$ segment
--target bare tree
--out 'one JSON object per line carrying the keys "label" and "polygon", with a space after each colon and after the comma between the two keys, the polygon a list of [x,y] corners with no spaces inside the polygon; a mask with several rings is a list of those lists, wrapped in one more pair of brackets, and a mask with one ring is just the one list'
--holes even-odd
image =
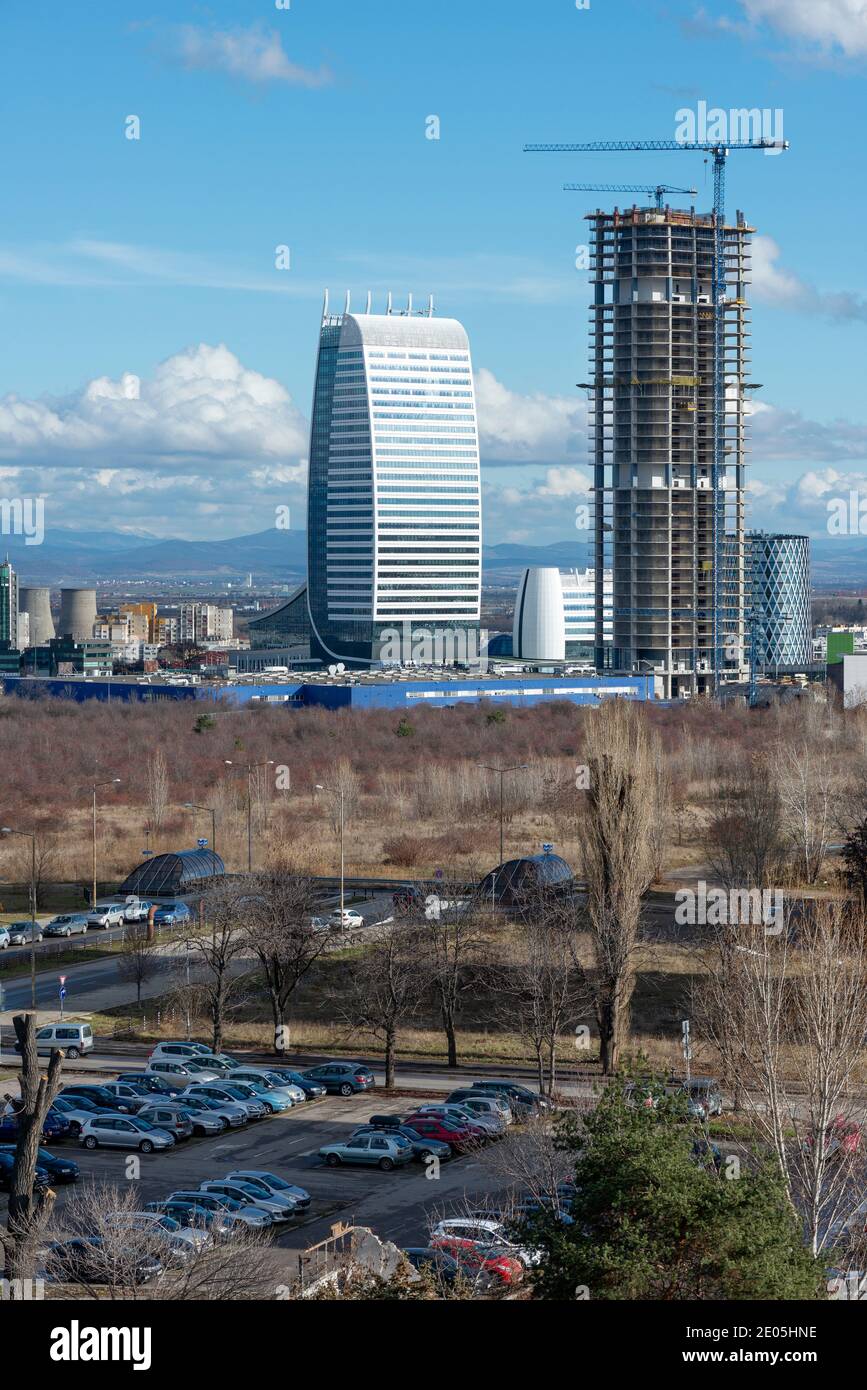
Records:
{"label": "bare tree", "polygon": [[243,989],[243,976],[235,967],[249,950],[249,940],[242,928],[246,887],[242,890],[235,879],[216,880],[203,899],[206,930],[186,933],[185,940],[187,950],[203,964],[205,977],[199,988],[212,1025],[212,1045],[215,1052],[222,1051],[225,1016],[231,1000]]}
{"label": "bare tree", "polygon": [[34,913],[38,910],[39,899],[45,884],[56,879],[61,861],[62,840],[54,820],[43,820],[33,826],[34,841],[17,836],[9,837],[11,842],[9,846],[10,872],[27,885],[29,892],[35,886],[36,899],[32,906]]}
{"label": "bare tree", "polygon": [[46,1075],[42,1071],[36,1051],[36,1015],[14,1015],[13,1025],[22,1057],[20,1098],[5,1097],[14,1107],[17,1120],[17,1141],[9,1195],[6,1230],[0,1229],[0,1247],[4,1253],[6,1279],[10,1282],[12,1299],[17,1298],[24,1281],[32,1280],[35,1273],[37,1244],[51,1216],[56,1196],[51,1189],[35,1190],[36,1163],[45,1118],[60,1085],[62,1054],[52,1051]]}
{"label": "bare tree", "polygon": [[586,809],[580,832],[581,867],[586,883],[586,909],[582,914],[590,933],[594,967],[587,977],[600,1036],[600,1057],[605,1075],[615,1072],[629,1036],[631,1001],[635,985],[641,899],[653,874],[648,832],[652,806],[653,751],[648,737],[644,714],[634,705],[617,699],[596,710],[589,728],[589,784]]}
{"label": "bare tree", "polygon": [[169,801],[169,783],[167,762],[162,747],[157,747],[148,760],[147,769],[147,801],[149,817],[149,825],[154,835],[158,836],[165,819]]}
{"label": "bare tree", "polygon": [[349,990],[338,1006],[350,1028],[366,1031],[383,1040],[385,1051],[385,1085],[394,1088],[399,1029],[417,1012],[425,986],[425,978],[422,962],[423,941],[419,936],[425,929],[415,924],[394,923],[376,929],[376,935],[369,941],[353,970]]}
{"label": "bare tree", "polygon": [[715,1007],[708,1013],[711,1040],[718,1046],[729,1046],[743,1082],[744,1104],[757,1133],[775,1155],[792,1204],[801,1212],[813,1254],[823,1249],[862,1199],[867,1162],[860,1118],[853,1101],[859,1057],[867,1029],[867,992],[863,989],[867,956],[867,929],[863,912],[845,904],[819,901],[798,925],[773,935],[761,926],[740,933],[727,974],[710,975],[707,983]]}
{"label": "bare tree", "polygon": [[275,1052],[286,1051],[286,1016],[291,999],[302,981],[319,958],[333,943],[329,932],[313,928],[312,919],[318,904],[318,888],[314,879],[291,864],[274,866],[247,879],[245,891],[239,901],[243,914],[243,936],[258,960],[268,995],[275,1032]]}
{"label": "bare tree", "polygon": [[136,1003],[141,1004],[142,989],[145,984],[166,969],[166,961],[159,953],[157,942],[150,934],[147,922],[127,923],[118,955],[116,967],[118,978],[127,983],[135,984],[136,990]]}
{"label": "bare tree", "polygon": [[826,852],[831,825],[833,784],[830,758],[823,748],[817,754],[805,740],[801,745],[782,744],[779,749],[780,776],[779,781],[784,820],[785,833],[791,844],[794,862],[799,879],[806,884],[814,884],[819,877]]}
{"label": "bare tree", "polygon": [[711,874],[726,887],[768,888],[782,871],[784,856],[784,813],[775,766],[766,757],[754,757],[739,768],[738,775],[719,789],[719,809],[704,833],[704,846]]}
{"label": "bare tree", "polygon": [[344,829],[348,828],[358,813],[361,791],[361,782],[350,761],[344,757],[334,765],[326,777],[324,785],[327,797],[329,821],[335,836],[339,835],[342,815]]}
{"label": "bare tree", "polygon": [[[428,926],[421,936],[423,964],[428,983],[435,993],[447,1044],[448,1065],[455,1068],[458,1063],[457,1040],[457,1022],[464,997],[479,985],[476,968],[481,961],[488,939],[484,920],[474,896],[461,898],[466,892],[465,884],[453,878],[438,883],[436,894],[431,896],[422,913]],[[470,870],[466,876],[470,880],[479,877]]]}

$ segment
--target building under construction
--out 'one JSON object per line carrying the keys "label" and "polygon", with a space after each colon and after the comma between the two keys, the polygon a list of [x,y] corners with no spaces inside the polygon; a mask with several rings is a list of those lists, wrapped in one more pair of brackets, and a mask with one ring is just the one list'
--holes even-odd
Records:
{"label": "building under construction", "polygon": [[[725,294],[721,365],[725,386],[719,431],[725,443],[714,464],[715,399],[714,216],[666,207],[635,208],[588,214],[591,231],[591,278],[594,288],[590,333],[589,428],[595,488],[596,662],[619,672],[655,673],[663,698],[713,693],[716,681],[746,677],[744,529],[746,428],[750,331],[746,298],[752,232],[741,214],[724,230]],[[603,592],[602,576],[613,570],[613,641],[609,597]]]}

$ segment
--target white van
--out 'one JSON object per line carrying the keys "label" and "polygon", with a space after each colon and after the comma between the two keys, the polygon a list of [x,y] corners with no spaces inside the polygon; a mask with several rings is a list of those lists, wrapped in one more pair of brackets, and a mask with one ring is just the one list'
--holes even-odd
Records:
{"label": "white van", "polygon": [[[48,1054],[55,1050],[60,1051],[68,1058],[75,1059],[92,1050],[94,1045],[92,1030],[89,1023],[63,1023],[41,1027],[36,1034],[36,1044],[37,1054]],[[17,1043],[16,1050],[21,1050]]]}

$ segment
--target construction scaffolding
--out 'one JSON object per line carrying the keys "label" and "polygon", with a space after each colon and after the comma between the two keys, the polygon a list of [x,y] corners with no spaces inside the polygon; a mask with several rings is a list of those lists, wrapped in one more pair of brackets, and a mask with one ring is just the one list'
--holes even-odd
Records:
{"label": "construction scaffolding", "polygon": [[721,357],[717,348],[714,278],[717,232],[714,214],[635,207],[587,214],[591,229],[591,279],[594,289],[590,331],[589,434],[595,501],[594,550],[597,581],[608,569],[614,572],[613,641],[606,645],[602,626],[603,593],[597,592],[596,659],[598,667],[656,672],[665,697],[716,692],[720,680],[745,676],[744,522],[750,326],[746,290],[750,269],[750,228],[741,216],[722,229],[724,292],[719,299]]}

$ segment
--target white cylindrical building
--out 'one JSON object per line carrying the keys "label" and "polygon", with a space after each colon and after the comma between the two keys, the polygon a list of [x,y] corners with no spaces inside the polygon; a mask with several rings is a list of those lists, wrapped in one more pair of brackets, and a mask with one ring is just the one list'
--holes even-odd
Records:
{"label": "white cylindrical building", "polygon": [[61,604],[58,636],[71,636],[78,641],[91,641],[93,634],[93,626],[97,619],[96,589],[84,587],[70,587],[61,589]]}
{"label": "white cylindrical building", "polygon": [[526,660],[538,659],[560,661],[565,660],[566,632],[562,582],[559,568],[528,568],[522,577],[516,600],[513,631],[513,655]]}
{"label": "white cylindrical building", "polygon": [[50,607],[50,590],[46,587],[21,587],[19,595],[19,609],[21,613],[29,615],[29,645],[34,646],[46,645],[56,635]]}

